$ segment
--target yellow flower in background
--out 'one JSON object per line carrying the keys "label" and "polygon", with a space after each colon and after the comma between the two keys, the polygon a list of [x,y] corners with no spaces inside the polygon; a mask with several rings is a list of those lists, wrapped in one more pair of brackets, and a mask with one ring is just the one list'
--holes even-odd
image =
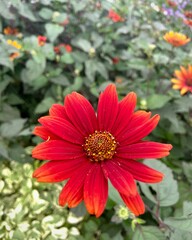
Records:
{"label": "yellow flower in background", "polygon": [[181,33],[170,31],[171,32],[166,33],[163,37],[165,41],[166,41],[172,45],[176,47],[182,46],[188,43],[191,39],[189,38],[185,35]]}
{"label": "yellow flower in background", "polygon": [[171,88],[175,89],[180,90],[180,94],[183,95],[188,92],[191,92],[192,94],[192,65],[188,65],[188,69],[181,66],[180,67],[181,70],[175,70],[174,74],[176,78],[171,79],[172,84],[173,82],[173,87]]}
{"label": "yellow flower in background", "polygon": [[17,41],[9,39],[7,40],[7,44],[8,44],[18,49],[21,49],[22,48],[22,44],[21,46]]}

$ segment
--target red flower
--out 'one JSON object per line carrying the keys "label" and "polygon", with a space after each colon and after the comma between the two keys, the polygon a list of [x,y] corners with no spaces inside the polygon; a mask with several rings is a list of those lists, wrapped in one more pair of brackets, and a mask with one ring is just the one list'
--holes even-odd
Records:
{"label": "red flower", "polygon": [[171,7],[176,7],[177,5],[177,3],[171,0],[167,0],[168,5]]}
{"label": "red flower", "polygon": [[122,22],[125,20],[123,18],[114,11],[111,9],[108,14],[108,18],[112,19],[113,22]]}
{"label": "red flower", "polygon": [[68,44],[59,44],[58,46],[54,47],[54,49],[55,53],[60,54],[61,53],[61,49],[62,47],[65,48],[66,52],[72,52],[72,47]]}
{"label": "red flower", "polygon": [[47,39],[45,36],[38,36],[38,44],[41,46],[43,46],[45,43]]}
{"label": "red flower", "polygon": [[114,64],[120,63],[119,62],[119,58],[117,57],[116,57],[112,58],[113,65]]}
{"label": "red flower", "polygon": [[64,106],[55,103],[50,110],[50,115],[40,118],[39,121],[42,125],[35,128],[34,133],[45,141],[34,148],[32,154],[33,157],[41,160],[49,160],[34,172],[33,176],[40,182],[58,182],[69,179],[61,192],[59,199],[59,203],[62,207],[68,203],[68,207],[76,207],[83,199],[87,209],[90,214],[95,214],[98,218],[103,212],[107,201],[108,193],[108,178],[120,194],[127,207],[136,215],[144,214],[145,208],[144,204],[137,190],[135,180],[150,183],[156,183],[162,180],[163,174],[144,165],[137,159],[146,158],[159,158],[167,156],[172,146],[167,144],[143,140],[142,139],[152,132],[158,123],[159,119],[158,114],[150,118],[150,113],[143,111],[133,112],[136,105],[136,94],[132,92],[119,102],[115,85],[110,84],[100,96],[96,115],[94,110],[89,101],[81,95],[75,92],[66,96]]}
{"label": "red flower", "polygon": [[65,26],[69,24],[69,19],[67,18],[61,23],[60,24],[61,26]]}
{"label": "red flower", "polygon": [[184,24],[189,25],[187,26],[192,27],[192,19],[183,19]]}

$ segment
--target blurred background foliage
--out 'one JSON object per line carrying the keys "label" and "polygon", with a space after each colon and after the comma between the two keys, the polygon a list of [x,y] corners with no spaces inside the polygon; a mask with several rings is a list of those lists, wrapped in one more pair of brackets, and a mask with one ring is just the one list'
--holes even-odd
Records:
{"label": "blurred background foliage", "polygon": [[[183,20],[183,13],[191,9],[190,1],[115,0],[111,1],[77,0],[0,0],[0,139],[0,192],[1,196],[0,211],[0,239],[63,239],[140,240],[149,239],[192,240],[192,234],[192,98],[192,94],[181,96],[178,90],[173,90],[170,80],[173,76],[175,70],[192,63],[192,53],[191,42],[182,47],[174,48],[163,40],[163,35],[170,30],[181,32],[192,38],[192,31],[190,25]],[[110,187],[109,200],[104,214],[98,219],[87,214],[83,204],[75,209],[62,208],[58,206],[57,199],[63,184],[39,184],[32,179],[32,171],[41,164],[30,157],[31,150],[40,140],[32,135],[32,131],[39,117],[46,114],[53,103],[62,103],[65,96],[73,91],[78,91],[88,98],[96,108],[98,94],[111,82],[115,82],[121,99],[127,92],[134,91],[138,94],[138,103],[137,108],[160,114],[161,120],[157,128],[150,137],[151,140],[173,144],[173,149],[170,156],[159,161],[153,161],[145,160],[146,164],[165,173],[166,177],[161,184],[139,184],[141,192],[147,207],[146,213],[139,218],[135,218],[124,206],[115,190]]]}

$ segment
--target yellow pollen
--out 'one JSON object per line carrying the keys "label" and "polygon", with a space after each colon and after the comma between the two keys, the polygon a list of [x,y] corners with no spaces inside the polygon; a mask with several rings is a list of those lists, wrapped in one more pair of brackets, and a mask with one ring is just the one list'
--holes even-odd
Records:
{"label": "yellow pollen", "polygon": [[113,155],[115,154],[115,150],[117,146],[117,143],[115,139],[112,134],[106,131],[95,131],[94,133],[89,135],[85,140],[85,144],[83,146],[84,149],[88,158],[92,161],[97,161],[95,162],[102,161],[108,159],[112,159]]}

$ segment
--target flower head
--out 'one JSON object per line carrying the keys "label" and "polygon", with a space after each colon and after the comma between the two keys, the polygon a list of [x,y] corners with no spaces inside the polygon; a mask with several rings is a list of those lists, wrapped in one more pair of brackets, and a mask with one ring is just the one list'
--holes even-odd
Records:
{"label": "flower head", "polygon": [[192,11],[186,11],[185,10],[184,15],[186,18],[191,18],[192,20]]}
{"label": "flower head", "polygon": [[19,32],[17,28],[13,28],[8,26],[9,27],[4,28],[3,32],[4,32],[5,35],[18,35]]}
{"label": "flower head", "polygon": [[38,36],[38,42],[39,46],[44,46],[47,40],[48,39],[44,36]]}
{"label": "flower head", "polygon": [[127,207],[137,216],[144,213],[145,209],[143,201],[137,190],[135,180],[151,183],[156,183],[162,180],[163,174],[142,164],[138,159],[145,158],[159,158],[167,156],[172,146],[167,144],[143,140],[149,133],[151,133],[158,123],[159,119],[158,115],[151,116],[150,112],[140,111],[133,112],[136,105],[136,94],[131,92],[119,102],[115,84],[110,84],[100,96],[96,115],[94,110],[89,101],[80,94],[73,92],[65,97],[64,105],[54,104],[49,111],[50,115],[40,118],[39,122],[43,125],[35,127],[34,134],[41,137],[44,141],[34,148],[32,152],[32,157],[42,160],[49,160],[34,172],[33,176],[40,182],[58,182],[69,179],[60,194],[59,199],[59,203],[62,207],[68,203],[68,207],[76,207],[83,199],[87,209],[90,214],[94,214],[98,217],[103,213],[108,197],[108,178],[120,194]]}
{"label": "flower head", "polygon": [[175,76],[176,78],[171,79],[171,81],[173,84],[173,89],[177,89],[180,90],[181,95],[183,95],[188,92],[191,92],[192,94],[192,65],[190,65],[189,64],[188,69],[183,67],[182,65],[180,68],[180,70],[175,70]]}
{"label": "flower head", "polygon": [[61,53],[61,49],[63,48],[67,51],[65,52],[72,52],[72,47],[68,44],[59,44],[58,46],[54,47],[54,49],[55,53],[60,54]]}
{"label": "flower head", "polygon": [[112,60],[113,64],[118,64],[120,60],[119,57],[113,57]]}
{"label": "flower head", "polygon": [[15,52],[11,54],[10,55],[9,57],[10,61],[15,61],[13,60],[17,58],[21,55],[20,54],[19,52]]}
{"label": "flower head", "polygon": [[165,40],[172,45],[176,47],[182,46],[186,44],[190,41],[190,38],[187,38],[187,36],[183,34],[176,32],[171,31],[167,33],[163,36],[164,40]]}
{"label": "flower head", "polygon": [[183,23],[189,26],[190,27],[192,27],[192,19],[185,19],[184,18]]}
{"label": "flower head", "polygon": [[114,22],[122,22],[125,20],[123,18],[114,11],[111,9],[108,14],[108,18],[109,18]]}
{"label": "flower head", "polygon": [[14,40],[8,39],[7,42],[7,44],[12,46],[17,49],[21,49],[22,47],[18,42]]}

